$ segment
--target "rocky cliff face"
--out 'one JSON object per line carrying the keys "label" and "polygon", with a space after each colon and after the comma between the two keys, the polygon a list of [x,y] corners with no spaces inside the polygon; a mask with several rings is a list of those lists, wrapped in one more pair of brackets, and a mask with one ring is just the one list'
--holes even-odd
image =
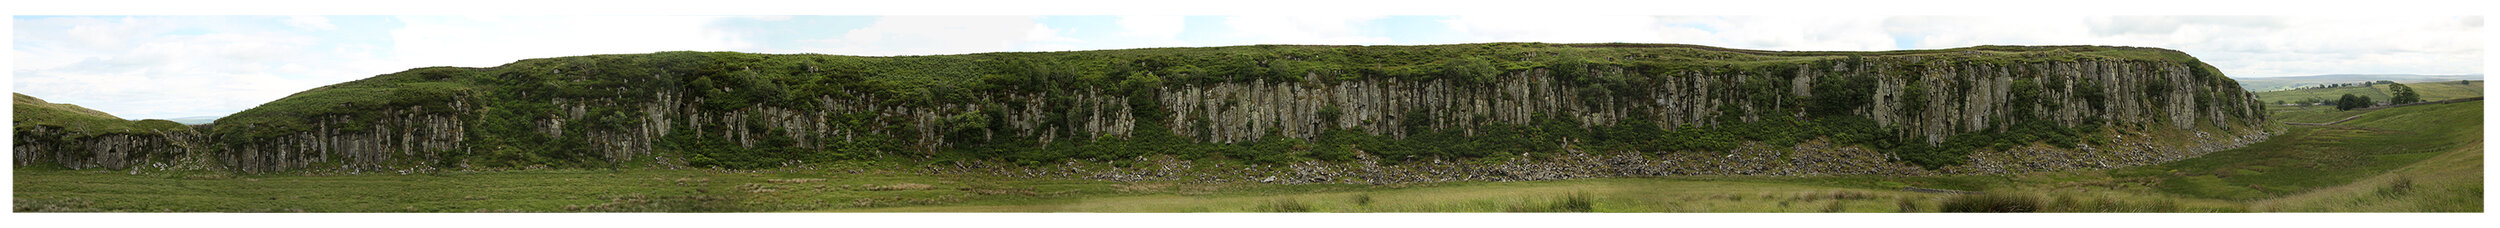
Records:
{"label": "rocky cliff face", "polygon": [[[227,142],[220,145],[221,152],[218,157],[230,169],[246,172],[261,172],[312,169],[351,171],[375,171],[396,168],[403,170],[442,162],[440,152],[469,150],[465,121],[454,115],[424,115],[421,106],[401,109],[373,111],[385,117],[371,122],[355,122],[344,116],[326,116],[315,121],[310,131],[283,135],[239,143]],[[455,102],[452,106],[458,109],[469,109],[464,103]]]}
{"label": "rocky cliff face", "polygon": [[[1227,143],[1259,140],[1271,131],[1290,138],[1307,139],[1326,129],[1361,129],[1370,134],[1395,136],[1415,130],[1464,130],[1495,123],[1527,125],[1538,115],[1562,116],[1597,125],[1615,124],[1631,115],[1653,116],[1651,123],[1670,130],[1680,126],[1714,126],[1718,117],[1734,115],[1744,122],[1765,118],[1760,110],[1784,104],[1756,103],[1749,96],[1810,97],[1812,81],[1862,77],[1879,81],[1871,100],[1856,101],[1870,104],[1852,111],[1885,126],[1898,126],[1933,143],[1959,133],[2009,127],[2016,117],[2050,119],[2063,126],[2157,124],[2179,129],[2193,129],[2199,122],[2225,129],[2251,129],[2264,120],[2260,110],[2251,107],[2253,96],[2232,84],[2191,78],[2192,63],[2093,61],[2000,65],[1951,63],[1917,69],[1913,75],[1890,75],[1879,69],[1897,69],[1896,63],[1924,61],[1914,56],[1900,59],[1871,59],[1855,66],[1841,62],[1828,68],[1804,66],[1791,77],[1792,91],[1749,91],[1739,88],[1755,75],[1689,74],[1643,86],[1642,96],[1587,98],[1578,96],[1579,87],[1559,82],[1544,69],[1515,72],[1493,86],[1470,87],[1447,81],[1370,80],[1335,83],[1255,83],[1165,88],[1159,90],[1162,104],[1171,110],[1169,128],[1182,135],[1200,136],[1201,141]],[[2037,91],[2052,103],[2014,103],[2011,87],[2018,80],[2053,81],[2096,83],[2106,86],[2081,86],[2071,82]],[[1429,129],[1405,129],[1399,124],[1409,117],[1430,120]],[[1914,113],[1903,108],[1907,96],[1923,97],[1925,109]],[[1597,78],[1639,73],[1615,69],[1591,71]],[[2217,93],[2226,98],[2200,102],[2197,93]],[[1333,121],[1322,118],[1321,110],[1342,110]],[[1914,83],[1928,87],[1923,92],[1905,91],[1905,85]],[[2178,88],[2150,94],[2142,90],[2155,87]],[[2102,98],[2086,98],[2079,93],[2111,94]],[[2030,106],[2027,112],[2015,112],[2015,106]],[[2103,119],[2098,123],[2086,123],[2091,118]]]}
{"label": "rocky cliff face", "polygon": [[[1803,104],[1817,97],[1817,87],[1827,82],[1860,81],[1871,93],[1846,112],[1934,145],[1958,134],[2005,129],[2022,120],[2046,120],[2060,126],[2160,126],[2129,131],[2212,132],[2227,138],[2264,137],[2256,127],[2266,119],[2249,94],[2227,79],[2198,71],[2211,68],[2192,61],[2091,58],[2053,61],[1984,62],[1927,55],[1851,56],[1766,63],[1783,70],[1755,71],[1668,70],[1601,65],[1572,69],[1541,67],[1503,72],[1487,81],[1378,77],[1338,71],[1305,73],[1302,80],[1180,83],[1152,87],[1143,93],[1113,93],[1104,89],[980,93],[955,102],[908,103],[866,92],[832,92],[801,105],[754,105],[728,110],[706,109],[707,93],[735,92],[669,87],[653,90],[590,87],[572,93],[615,94],[603,97],[561,97],[528,103],[553,107],[548,113],[529,113],[531,131],[554,139],[571,135],[587,139],[582,155],[615,162],[668,167],[684,166],[690,157],[663,145],[687,137],[719,139],[741,148],[787,147],[802,151],[828,151],[830,146],[875,137],[898,141],[919,154],[945,151],[960,143],[1029,140],[1044,144],[1133,137],[1147,123],[1198,143],[1241,143],[1274,140],[1311,140],[1332,129],[1396,138],[1424,131],[1454,131],[1473,136],[1485,125],[1529,125],[1541,118],[1567,118],[1587,127],[1645,123],[1666,129],[1713,128],[1724,124],[1778,118],[1805,119]],[[499,107],[473,100],[483,96],[473,94],[431,105],[370,110],[384,118],[357,118],[344,115],[307,117],[310,129],[271,137],[216,141],[217,154],[230,169],[251,172],[321,170],[404,171],[469,166],[444,154],[483,154],[525,143],[482,139],[480,117]],[[44,142],[29,148],[20,134],[19,163],[48,162],[105,168],[129,167],[121,152],[205,148],[203,140],[130,138],[85,142]],[[2060,167],[2100,167],[2172,160],[2195,156],[2186,152],[2059,160],[2046,153],[1993,152],[1972,155],[1976,173],[2051,170],[2014,167],[2038,164]],[[1814,169],[1757,173],[1912,173],[1887,156],[1851,147],[1813,146],[1817,148],[1847,148],[1833,164],[1764,164],[1773,167],[1810,166]],[[32,152],[74,144],[97,148],[97,160],[76,160]],[[1601,78],[1652,77],[1606,91],[1564,76]],[[1680,159],[1724,163],[1783,163],[1777,158],[1721,162],[1705,156]],[[1726,173],[1662,168],[1649,174]],[[642,77],[631,75],[598,75],[575,72],[561,77]],[[806,73],[832,67],[808,65]],[[1858,171],[1831,167],[1873,167]]]}
{"label": "rocky cliff face", "polygon": [[69,104],[56,104],[22,94],[14,94],[12,152],[14,164],[21,167],[36,166],[53,166],[72,169],[95,169],[160,168],[184,164],[183,159],[200,160],[196,155],[206,154],[205,136],[196,126],[188,127],[171,121],[157,120],[129,121],[106,113]]}
{"label": "rocky cliff face", "polygon": [[96,135],[82,135],[53,127],[21,128],[14,136],[13,155],[17,166],[55,165],[72,169],[114,169],[137,168],[143,166],[164,166],[168,161],[198,152],[205,152],[198,143],[203,141],[197,131],[183,130],[142,133],[116,133]]}

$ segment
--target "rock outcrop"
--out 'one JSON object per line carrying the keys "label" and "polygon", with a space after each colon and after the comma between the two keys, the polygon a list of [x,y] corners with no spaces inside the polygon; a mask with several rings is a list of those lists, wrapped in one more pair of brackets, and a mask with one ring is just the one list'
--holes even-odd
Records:
{"label": "rock outcrop", "polygon": [[[481,119],[505,103],[477,100],[504,97],[546,98],[519,102],[552,111],[525,114],[530,132],[552,138],[587,138],[578,156],[659,167],[685,167],[690,157],[662,145],[688,138],[719,139],[738,147],[826,151],[839,144],[877,138],[908,147],[908,151],[879,151],[883,155],[935,154],[968,142],[1034,141],[1041,144],[1131,138],[1149,124],[1196,143],[1247,143],[1274,140],[1311,140],[1333,129],[1396,138],[1427,131],[1453,131],[1472,136],[1491,125],[1530,125],[1542,118],[1570,119],[1586,127],[1649,123],[1663,129],[1709,128],[1770,118],[1805,119],[1805,102],[1818,97],[1817,87],[1827,82],[1862,82],[1871,93],[1846,112],[1932,144],[1966,133],[2007,129],[2025,120],[2045,120],[2061,126],[2159,126],[2121,131],[2210,132],[2228,146],[2193,149],[2120,149],[2175,147],[2179,145],[2106,145],[2081,149],[1989,151],[1972,155],[1972,165],[1935,171],[1905,165],[1892,155],[1863,147],[1818,142],[1801,145],[1745,145],[1734,151],[1682,153],[1666,151],[1590,151],[1484,167],[1422,161],[1398,168],[1348,164],[1301,164],[1279,170],[1297,170],[1287,182],[1408,182],[1418,180],[1526,180],[1581,177],[1656,175],[1767,175],[1989,173],[2138,165],[2184,158],[2264,139],[2257,127],[2267,119],[2250,94],[2198,61],[2075,55],[2062,48],[2098,49],[2186,56],[2169,50],[2104,47],[2015,47],[2024,51],[1948,51],[1905,53],[1791,53],[1667,46],[1626,47],[1619,59],[1658,62],[1690,61],[1699,67],[1642,67],[1629,64],[1592,64],[1577,68],[1525,65],[1494,73],[1489,80],[1369,75],[1354,71],[1311,71],[1292,81],[1249,80],[1159,84],[1126,93],[1100,87],[1054,91],[970,90],[957,99],[893,97],[885,93],[840,89],[809,94],[811,102],[742,105],[725,109],[712,98],[746,87],[694,88],[670,79],[678,67],[651,73],[614,73],[576,68],[637,61],[531,60],[550,69],[522,72],[522,63],[487,69],[419,70],[369,79],[374,83],[451,82],[470,76],[479,81],[542,78],[550,82],[529,85],[597,85],[553,91],[513,91],[480,84],[429,104],[294,116],[304,127],[244,135],[170,136],[162,138],[107,136],[76,142],[34,140],[21,129],[18,163],[47,162],[82,167],[121,168],[138,159],[124,153],[211,153],[230,169],[247,172],[420,170],[471,165],[445,155],[507,153],[514,145],[545,143],[486,139]],[[730,74],[759,74],[755,67],[725,67],[796,56],[708,59]],[[860,70],[809,59],[793,72],[808,75]],[[69,144],[99,155],[75,160],[55,155]],[[795,82],[742,79],[740,83],[773,83],[771,89],[806,86]],[[1646,78],[1612,86],[1593,84],[1591,79]],[[275,125],[218,123],[215,128],[253,129]],[[980,66],[968,60],[937,68]],[[592,84],[601,79],[622,79],[623,84]],[[1120,176],[1170,176],[1127,172]],[[981,78],[973,72],[947,77]],[[1678,55],[1687,60],[1653,60]],[[1617,48],[1556,46],[1546,48]]]}

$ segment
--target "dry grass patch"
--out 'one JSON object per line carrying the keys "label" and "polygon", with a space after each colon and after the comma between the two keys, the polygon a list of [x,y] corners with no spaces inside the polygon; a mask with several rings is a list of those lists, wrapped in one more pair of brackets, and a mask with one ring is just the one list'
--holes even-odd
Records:
{"label": "dry grass patch", "polygon": [[765,180],[769,183],[782,184],[793,184],[826,181],[826,179],[818,178],[793,178],[791,179],[769,179]]}
{"label": "dry grass patch", "polygon": [[934,187],[930,185],[915,183],[898,183],[900,184],[886,185],[871,185],[862,189],[873,191],[890,191],[913,190],[924,190],[932,188]]}

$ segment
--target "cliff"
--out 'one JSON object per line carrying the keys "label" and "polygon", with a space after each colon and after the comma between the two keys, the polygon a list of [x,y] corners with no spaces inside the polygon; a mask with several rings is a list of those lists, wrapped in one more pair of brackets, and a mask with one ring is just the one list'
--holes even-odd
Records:
{"label": "cliff", "polygon": [[[219,120],[198,144],[214,145],[224,166],[243,171],[483,169],[541,167],[769,167],[805,162],[864,159],[1054,163],[1065,160],[1112,161],[1148,155],[1265,164],[1353,162],[1372,157],[1391,163],[1479,159],[1529,159],[1574,151],[1699,159],[1753,148],[1828,142],[1853,151],[1847,160],[1888,167],[1909,165],[1941,170],[2033,171],[2002,167],[2045,154],[2028,150],[2086,151],[2115,144],[2120,134],[2206,134],[2263,137],[2264,112],[2238,84],[2190,56],[2162,49],[2092,46],[1984,47],[1880,52],[1777,52],[1681,45],[1501,43],[1421,46],[1254,46],[893,57],[676,52],[531,59],[492,68],[423,68],[310,90]],[[2201,153],[2183,150],[2125,157],[2055,160],[2067,166],[2136,160],[2167,161]]]}
{"label": "cliff", "polygon": [[202,140],[200,132],[191,127],[165,120],[125,120],[106,113],[69,104],[57,104],[26,95],[13,93],[13,126],[12,149],[15,166],[54,166],[76,169],[98,168],[111,169],[136,168],[142,166],[165,167],[171,161],[189,156]]}

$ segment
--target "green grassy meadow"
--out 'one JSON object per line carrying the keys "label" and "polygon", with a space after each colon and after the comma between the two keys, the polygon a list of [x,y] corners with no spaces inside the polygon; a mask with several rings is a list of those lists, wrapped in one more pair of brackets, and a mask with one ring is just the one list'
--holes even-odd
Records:
{"label": "green grassy meadow", "polygon": [[[2118,169],[2019,174],[1909,177],[1859,176],[1784,177],[1712,176],[1589,179],[1527,182],[1472,182],[1381,185],[1140,182],[1034,179],[888,173],[890,164],[847,164],[763,170],[548,170],[399,175],[387,174],[317,176],[285,175],[240,175],[201,172],[141,173],[30,168],[13,169],[14,212],[118,211],[123,212],[743,212],[774,211],[821,212],[1941,212],[1981,200],[2010,201],[2026,212],[2482,212],[2481,101],[2357,111],[2355,120],[2331,126],[2288,126],[2270,141],[2175,162]],[[1993,197],[1903,191],[1902,186],[1977,191]]]}

